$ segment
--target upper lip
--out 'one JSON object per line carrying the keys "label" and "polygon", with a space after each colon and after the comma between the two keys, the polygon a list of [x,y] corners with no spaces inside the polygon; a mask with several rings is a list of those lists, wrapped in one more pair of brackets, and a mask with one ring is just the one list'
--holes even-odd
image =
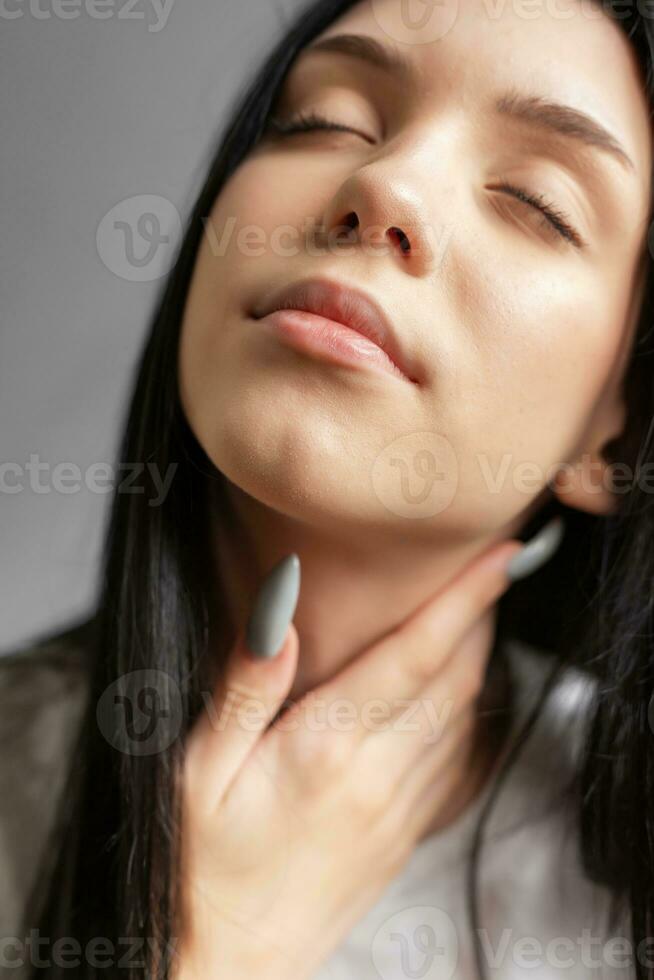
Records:
{"label": "upper lip", "polygon": [[254,307],[253,314],[258,319],[280,309],[297,309],[317,314],[338,322],[362,334],[379,346],[405,377],[414,383],[418,382],[413,360],[402,344],[391,322],[377,302],[363,291],[329,279],[311,277],[282,287],[267,296]]}

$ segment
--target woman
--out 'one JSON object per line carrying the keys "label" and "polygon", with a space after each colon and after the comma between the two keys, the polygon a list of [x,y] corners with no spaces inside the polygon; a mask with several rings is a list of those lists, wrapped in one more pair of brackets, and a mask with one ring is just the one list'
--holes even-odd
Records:
{"label": "woman", "polygon": [[[591,965],[576,949],[572,969],[550,948],[537,972],[517,944],[528,907],[535,938],[576,939],[587,922],[631,938],[635,946],[649,936],[653,899],[650,603],[652,519],[647,486],[652,412],[648,230],[652,163],[650,22],[638,11],[578,4],[529,12],[447,2],[413,21],[407,3],[322,0],[305,10],[279,42],[236,107],[191,217],[139,365],[119,458],[174,469],[169,493],[153,508],[150,492],[115,494],[98,615],[75,631],[5,663],[7,704],[17,704],[41,661],[66,660],[75,697],[44,688],[35,700],[64,704],[56,731],[74,732],[83,706],[78,742],[61,738],[69,770],[22,925],[46,938],[50,957],[25,956],[32,975],[64,976],[71,963],[51,949],[57,936],[75,940],[77,975],[274,977],[585,976]],[[311,712],[343,700],[348,723]],[[570,813],[578,836],[574,851],[556,851],[567,830]],[[632,977],[652,975],[641,952],[628,963]],[[496,957],[503,927],[511,930],[509,955]],[[367,711],[376,703],[387,723],[374,726]],[[491,828],[492,812],[511,817]]]}

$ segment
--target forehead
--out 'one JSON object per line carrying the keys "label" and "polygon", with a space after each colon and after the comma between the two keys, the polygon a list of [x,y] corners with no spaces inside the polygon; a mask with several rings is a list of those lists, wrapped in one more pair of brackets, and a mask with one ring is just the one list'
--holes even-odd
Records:
{"label": "forehead", "polygon": [[417,111],[454,103],[474,110],[490,102],[493,92],[519,91],[574,107],[593,117],[622,145],[634,163],[643,193],[649,199],[652,162],[652,137],[649,107],[638,60],[623,29],[597,3],[557,0],[556,4],[523,0],[508,3],[495,0],[442,0],[438,3],[413,5],[392,0],[365,0],[352,7],[320,34],[318,40],[346,33],[369,35],[410,62],[420,83],[406,92]]}

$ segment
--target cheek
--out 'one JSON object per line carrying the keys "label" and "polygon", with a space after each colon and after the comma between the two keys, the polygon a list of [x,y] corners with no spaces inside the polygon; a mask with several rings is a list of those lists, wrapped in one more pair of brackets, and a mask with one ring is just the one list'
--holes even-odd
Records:
{"label": "cheek", "polygon": [[625,310],[620,306],[624,298],[599,286],[597,271],[565,276],[525,274],[516,277],[498,269],[492,276],[477,276],[468,292],[465,317],[465,349],[457,352],[458,365],[468,363],[462,385],[470,393],[459,419],[463,484],[483,493],[494,495],[498,506],[518,509],[546,484],[555,465],[577,456],[615,365],[621,339]]}
{"label": "cheek", "polygon": [[258,253],[266,250],[257,244],[275,221],[271,213],[271,202],[279,198],[268,193],[259,166],[247,160],[227,181],[204,223],[204,230],[194,268],[181,325],[178,372],[181,400],[188,418],[198,437],[203,441],[207,409],[211,406],[212,390],[222,375],[220,368],[233,319],[243,315],[245,306],[243,297],[251,267],[261,263]]}
{"label": "cheek", "polygon": [[[290,228],[300,232],[309,218],[318,219],[329,200],[330,191],[342,177],[334,174],[334,165],[327,156],[320,162],[314,153],[303,162],[302,153],[287,153],[259,150],[244,162],[226,184],[212,210],[211,222],[220,234],[231,231],[225,257],[243,255],[249,239],[260,246],[255,250],[263,256],[267,251],[273,251],[283,229]],[[297,240],[297,252],[299,256],[302,240]]]}
{"label": "cheek", "polygon": [[288,276],[301,266],[305,248],[305,230],[312,220],[318,220],[325,202],[327,182],[322,182],[322,202],[317,200],[315,171],[298,166],[297,157],[255,153],[227,181],[207,218],[188,296],[182,330],[182,374],[187,369],[197,375],[217,354],[221,344],[225,339],[231,317],[244,314],[263,285],[275,281],[282,270]]}

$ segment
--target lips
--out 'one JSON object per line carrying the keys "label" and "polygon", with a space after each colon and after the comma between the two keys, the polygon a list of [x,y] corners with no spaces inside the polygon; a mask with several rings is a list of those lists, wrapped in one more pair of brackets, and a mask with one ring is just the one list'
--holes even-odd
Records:
{"label": "lips", "polygon": [[415,364],[409,354],[404,348],[392,324],[376,301],[360,290],[323,278],[309,278],[279,288],[255,305],[251,315],[258,319],[278,310],[287,309],[303,310],[330,319],[358,332],[378,346],[410,383],[419,383]]}

